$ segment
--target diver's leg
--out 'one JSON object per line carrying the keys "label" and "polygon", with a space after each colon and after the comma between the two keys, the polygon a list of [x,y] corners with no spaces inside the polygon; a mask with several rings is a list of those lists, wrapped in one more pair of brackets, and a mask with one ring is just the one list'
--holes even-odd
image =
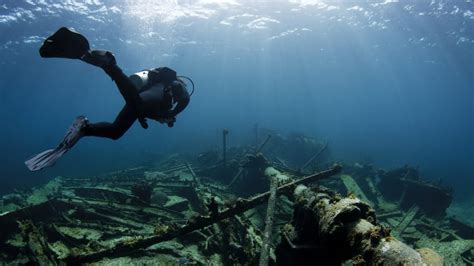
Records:
{"label": "diver's leg", "polygon": [[142,104],[142,100],[139,96],[138,90],[128,77],[128,76],[124,74],[122,70],[119,66],[115,64],[104,69],[107,74],[112,78],[116,84],[119,90],[127,105],[138,111]]}
{"label": "diver's leg", "polygon": [[129,79],[123,72],[121,68],[117,64],[115,58],[111,52],[102,50],[93,50],[84,54],[81,59],[82,60],[88,63],[101,68],[107,73],[116,84],[121,94],[125,100],[127,105],[137,110],[139,104],[141,104],[141,100],[139,96],[138,91],[133,84]]}
{"label": "diver's leg", "polygon": [[84,61],[95,66],[101,67],[111,78],[116,84],[119,90],[127,105],[132,108],[135,112],[141,123],[142,127],[147,128],[148,126],[144,118],[143,104],[142,100],[139,95],[138,90],[128,77],[124,74],[122,70],[116,63],[115,58],[111,52],[102,50],[92,50],[83,55],[80,59]]}
{"label": "diver's leg", "polygon": [[135,111],[129,106],[125,105],[118,115],[113,123],[104,122],[96,123],[88,123],[86,127],[83,130],[85,136],[92,136],[109,138],[115,140],[119,139],[133,124],[137,118]]}

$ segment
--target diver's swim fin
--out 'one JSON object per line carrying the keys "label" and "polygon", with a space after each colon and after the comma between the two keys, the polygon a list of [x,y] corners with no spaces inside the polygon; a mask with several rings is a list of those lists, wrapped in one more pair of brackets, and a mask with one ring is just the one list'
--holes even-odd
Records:
{"label": "diver's swim fin", "polygon": [[51,149],[41,152],[25,162],[25,164],[30,171],[38,171],[44,168],[53,166],[67,151],[71,149],[84,134],[83,129],[87,124],[87,119],[83,116],[78,116],[72,125],[67,132],[63,140],[55,149]]}
{"label": "diver's swim fin", "polygon": [[90,50],[90,46],[88,40],[82,35],[76,32],[72,31],[65,27],[62,27],[52,35],[46,39],[42,45],[39,50],[41,57],[56,57],[61,58],[80,59],[84,54]]}
{"label": "diver's swim fin", "polygon": [[59,146],[55,149],[50,149],[40,153],[36,155],[32,158],[26,161],[25,160],[25,164],[30,171],[38,171],[44,168],[53,166],[56,162],[67,150],[64,146]]}

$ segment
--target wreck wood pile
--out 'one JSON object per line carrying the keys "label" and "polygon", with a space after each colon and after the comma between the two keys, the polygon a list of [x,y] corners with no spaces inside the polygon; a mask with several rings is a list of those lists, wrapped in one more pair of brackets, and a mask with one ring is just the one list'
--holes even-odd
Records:
{"label": "wreck wood pile", "polygon": [[[239,200],[231,207],[219,212],[212,216],[202,215],[188,221],[186,225],[180,227],[174,230],[168,230],[154,236],[138,239],[134,241],[129,241],[120,243],[111,248],[83,255],[73,255],[68,257],[65,261],[76,262],[85,262],[94,261],[101,258],[111,256],[123,255],[129,252],[148,247],[154,244],[169,240],[181,236],[185,235],[196,230],[204,228],[217,222],[222,220],[244,212],[261,204],[267,200],[270,196],[270,192],[266,192],[246,200],[243,199]],[[293,189],[296,185],[311,182],[332,176],[341,170],[340,166],[336,166],[329,170],[305,177],[295,181],[279,186],[276,190],[277,193],[287,193]]]}
{"label": "wreck wood pile", "polygon": [[[313,169],[328,153],[328,146],[300,136],[296,136],[297,146],[287,142],[282,147],[300,146],[309,143],[315,144],[296,160],[282,153],[282,148],[273,146],[284,141],[280,136],[267,136],[255,153],[253,146],[251,156],[245,156],[247,149],[227,149],[226,166],[211,152],[205,154],[204,163],[175,154],[151,167],[136,167],[95,177],[59,177],[42,188],[2,201],[4,207],[0,216],[0,264],[59,264],[63,262],[92,262],[129,263],[133,254],[133,262],[175,264],[191,262],[198,264],[268,264],[284,261],[286,257],[277,251],[284,247],[289,255],[313,254],[319,259],[343,260],[352,258],[354,265],[391,260],[400,262],[399,251],[412,262],[439,262],[439,257],[429,249],[414,249],[404,244],[416,247],[429,247],[443,249],[451,243],[458,244],[460,256],[450,261],[471,261],[473,229],[454,220],[434,220],[433,216],[442,214],[452,198],[446,190],[421,181],[415,170],[409,167],[387,172],[381,172],[368,165],[344,165],[343,178],[327,178],[342,171],[340,165],[302,178],[301,169],[291,169],[309,163]],[[423,193],[439,196],[440,206],[429,206]],[[292,212],[303,214],[304,222],[286,224]],[[341,247],[344,242],[344,250],[339,257],[324,258],[321,254],[333,254],[332,249]],[[279,237],[277,233],[282,227],[281,242],[275,253],[274,248]],[[362,201],[372,202],[375,209],[381,215],[376,218],[372,208]],[[271,153],[272,162],[267,161],[259,151]],[[313,189],[298,187],[301,183],[307,185],[318,183]],[[239,163],[234,154],[247,158],[244,163]],[[391,236],[389,226],[395,228],[397,239]],[[348,195],[345,198],[335,193],[334,189]],[[395,191],[390,186],[408,188]],[[356,199],[353,194],[363,197],[363,201]],[[307,227],[312,221],[317,226]],[[266,209],[257,206],[268,204]],[[331,191],[319,185],[329,186]],[[320,165],[318,169],[328,169]]]}

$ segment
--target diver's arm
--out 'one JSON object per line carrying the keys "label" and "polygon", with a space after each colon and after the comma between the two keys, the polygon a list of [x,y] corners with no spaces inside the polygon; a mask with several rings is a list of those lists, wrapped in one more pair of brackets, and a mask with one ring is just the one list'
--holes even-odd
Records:
{"label": "diver's arm", "polygon": [[186,99],[181,99],[176,105],[170,112],[170,116],[173,117],[174,117],[178,114],[184,110],[189,103],[189,98],[184,98]]}
{"label": "diver's arm", "polygon": [[189,94],[185,87],[180,85],[181,84],[178,84],[174,86],[171,86],[171,93],[172,91],[173,98],[176,103],[175,107],[169,112],[169,117],[174,117],[185,109],[188,104],[189,104],[190,98]]}
{"label": "diver's arm", "polygon": [[190,99],[189,93],[187,91],[184,86],[178,85],[173,86],[173,84],[170,88],[174,102],[176,103],[174,107],[165,114],[163,118],[157,120],[162,123],[167,123],[168,127],[173,127],[174,123],[176,120],[176,115],[183,111],[189,103]]}

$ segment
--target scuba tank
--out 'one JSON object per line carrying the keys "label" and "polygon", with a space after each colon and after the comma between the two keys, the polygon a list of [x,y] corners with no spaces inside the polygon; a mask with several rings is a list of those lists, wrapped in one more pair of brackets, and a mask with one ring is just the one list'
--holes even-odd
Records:
{"label": "scuba tank", "polygon": [[[149,70],[143,70],[132,74],[129,78],[138,91],[138,93],[151,89],[156,90],[163,90],[164,94],[170,99],[170,110],[176,108],[181,111],[183,107],[179,107],[181,102],[186,98],[189,103],[189,98],[194,92],[194,84],[192,80],[185,76],[177,76],[175,71],[166,67],[162,67]],[[165,120],[169,127],[172,127],[175,120],[174,118],[168,118]],[[187,85],[184,79],[188,80],[193,86],[191,94],[187,89]]]}
{"label": "scuba tank", "polygon": [[177,82],[184,87],[187,91],[187,85],[183,79],[188,80],[192,85],[192,91],[187,93],[191,96],[194,92],[194,82],[189,77],[185,76],[176,76],[176,72],[172,69],[165,67],[161,68],[157,68],[150,70],[145,70],[132,74],[129,78],[135,86],[139,92],[144,91],[156,85],[160,84],[161,86],[165,86],[165,90],[169,89],[170,86],[176,85]]}
{"label": "scuba tank", "polygon": [[143,90],[141,89],[144,88],[148,83],[148,70],[144,70],[144,71],[137,72],[131,75],[129,78],[135,86],[139,92]]}

